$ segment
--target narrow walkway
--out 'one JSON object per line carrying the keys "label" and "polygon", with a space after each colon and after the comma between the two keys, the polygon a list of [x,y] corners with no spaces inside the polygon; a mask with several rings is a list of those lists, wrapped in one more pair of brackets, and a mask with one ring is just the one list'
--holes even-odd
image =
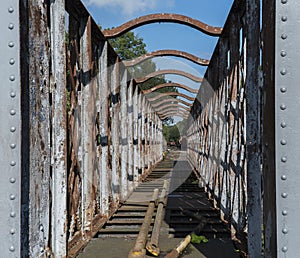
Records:
{"label": "narrow walkway", "polygon": [[[92,239],[88,245],[78,257],[81,258],[126,258],[131,248],[133,247],[154,189],[158,187],[161,192],[164,180],[169,180],[169,191],[165,214],[161,229],[159,245],[161,252],[160,257],[163,257],[177,245],[185,236],[193,231],[199,222],[195,217],[200,216],[206,217],[208,222],[200,234],[208,239],[208,243],[190,244],[180,257],[193,258],[211,257],[212,258],[232,258],[239,257],[239,254],[235,251],[232,240],[230,238],[230,231],[228,225],[221,221],[219,211],[214,208],[203,189],[198,187],[198,182],[191,169],[187,161],[185,152],[176,151],[169,154],[164,161],[160,162],[153,170],[151,174],[138,186],[129,198],[103,227],[96,237]],[[150,238],[155,216],[154,214],[152,220],[149,236]],[[186,214],[187,210],[190,215]],[[150,255],[146,257],[154,257]]]}

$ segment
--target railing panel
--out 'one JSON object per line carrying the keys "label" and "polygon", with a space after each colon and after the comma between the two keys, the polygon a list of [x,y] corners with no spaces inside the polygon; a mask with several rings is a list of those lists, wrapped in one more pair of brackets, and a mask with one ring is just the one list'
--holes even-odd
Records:
{"label": "railing panel", "polygon": [[198,173],[200,181],[205,185],[210,195],[215,201],[215,205],[220,206],[223,219],[229,221],[232,227],[232,236],[246,241],[246,232],[248,232],[248,251],[255,258],[261,251],[261,188],[260,184],[261,176],[259,154],[260,133],[259,122],[259,101],[258,68],[260,64],[259,39],[259,3],[235,1],[227,20],[221,36],[215,49],[195,102],[189,119],[188,142],[190,162]]}

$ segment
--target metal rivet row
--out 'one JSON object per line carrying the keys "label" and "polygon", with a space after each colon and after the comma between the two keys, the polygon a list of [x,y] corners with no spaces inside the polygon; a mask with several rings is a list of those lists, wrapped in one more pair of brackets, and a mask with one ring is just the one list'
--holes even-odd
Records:
{"label": "metal rivet row", "polygon": [[[283,48],[280,53],[280,56],[282,57],[282,61],[287,55],[287,51]],[[283,67],[280,71],[281,76],[285,76],[287,75],[287,71],[286,67]],[[286,92],[287,92],[287,88],[286,87],[282,87],[281,86],[280,91],[283,97]],[[284,235],[288,234],[288,230],[285,225],[282,228],[282,232]],[[282,17],[281,15],[281,20],[283,23],[287,22],[288,18],[287,16],[283,15]],[[279,143],[283,146],[287,145],[287,141],[285,139],[281,139]],[[281,181],[284,182],[288,179],[286,174],[282,174],[281,177]],[[282,198],[285,199],[289,196],[287,192],[282,192],[281,195]],[[283,245],[281,249],[284,254],[288,251],[288,247]],[[281,37],[282,40],[286,40],[288,37],[288,35],[282,32]],[[283,156],[282,155],[281,160],[282,164],[287,162],[287,156]],[[287,126],[286,122],[282,121],[281,123],[281,127],[283,130]],[[283,208],[282,213],[283,216],[287,216],[288,214],[287,210]],[[286,105],[282,103],[280,106],[281,111],[282,110],[286,110]],[[283,4],[287,4],[287,0],[281,0],[282,5]]]}
{"label": "metal rivet row", "polygon": [[[9,74],[8,78],[10,82],[15,82],[16,78],[13,72]],[[9,40],[11,41],[8,41],[8,48],[10,48],[10,49],[15,47],[15,43],[13,40]],[[9,215],[12,219],[16,218],[17,214],[15,211],[10,211]],[[10,22],[8,24],[8,29],[13,31],[15,27],[14,23]],[[9,181],[11,184],[15,184],[17,180],[16,177],[11,177],[10,176]],[[11,65],[15,65],[16,61],[12,56],[9,60],[9,64]],[[11,116],[15,116],[17,112],[13,107],[9,112]],[[9,251],[11,252],[15,252],[16,248],[13,244],[9,246]],[[10,194],[8,198],[12,201],[16,199],[16,195],[14,194]],[[14,7],[10,6],[7,11],[11,14],[15,11]],[[16,229],[15,228],[11,228],[9,232],[12,236],[16,233]],[[10,95],[11,99],[16,97],[16,93],[14,91],[10,91]],[[9,165],[12,167],[15,167],[17,163],[13,160],[11,160]],[[16,132],[16,128],[15,126],[11,126],[10,128],[10,132],[14,133]],[[17,147],[15,143],[11,143],[10,146],[11,150],[13,150]]]}

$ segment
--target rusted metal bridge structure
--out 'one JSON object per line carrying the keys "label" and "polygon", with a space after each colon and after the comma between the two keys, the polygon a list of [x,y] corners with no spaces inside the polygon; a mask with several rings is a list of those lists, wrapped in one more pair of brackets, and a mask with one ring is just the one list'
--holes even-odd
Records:
{"label": "rusted metal bridge structure", "polygon": [[[250,257],[299,257],[300,176],[299,171],[300,143],[300,120],[297,112],[300,108],[299,66],[300,54],[299,18],[300,2],[295,0],[236,0],[233,5],[223,28],[216,28],[180,14],[155,14],[141,17],[110,30],[101,31],[80,0],[23,1],[5,0],[0,2],[0,51],[1,55],[0,136],[1,174],[0,193],[1,257],[67,257],[77,253],[97,234],[152,170],[163,159],[164,141],[162,131],[162,120],[177,115],[186,119],[186,163],[191,167],[201,186],[220,213],[220,218],[229,224],[231,237],[245,246],[245,253]],[[108,42],[109,38],[115,37],[138,26],[156,22],[172,22],[184,24],[219,39],[210,61],[179,50],[158,50],[132,61],[120,59]],[[152,57],[169,55],[185,58],[199,65],[208,66],[203,79],[174,69],[159,71],[139,79],[132,78],[127,68]],[[154,76],[175,73],[198,81],[200,86],[197,92],[181,84],[162,84],[144,92],[138,84]],[[159,94],[156,90],[168,87],[176,87],[188,90],[191,95],[176,92]],[[172,94],[180,97],[172,99]]]}

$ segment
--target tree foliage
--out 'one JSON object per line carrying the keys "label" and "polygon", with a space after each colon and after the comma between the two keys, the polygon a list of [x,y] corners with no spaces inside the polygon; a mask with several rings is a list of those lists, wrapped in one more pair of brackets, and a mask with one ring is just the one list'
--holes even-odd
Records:
{"label": "tree foliage", "polygon": [[[143,55],[147,53],[146,46],[142,38],[130,31],[121,36],[110,40],[109,41],[111,45],[121,58],[123,60],[130,60],[138,57]],[[157,70],[156,64],[152,60],[148,59],[132,68],[130,68],[130,72],[131,72],[134,78],[141,78]],[[140,87],[144,90],[148,89],[156,85],[166,83],[164,76],[156,76],[158,77],[152,78],[145,82],[140,84]],[[174,87],[175,88],[168,88],[160,89],[160,91],[158,92],[176,91],[178,90]]]}

